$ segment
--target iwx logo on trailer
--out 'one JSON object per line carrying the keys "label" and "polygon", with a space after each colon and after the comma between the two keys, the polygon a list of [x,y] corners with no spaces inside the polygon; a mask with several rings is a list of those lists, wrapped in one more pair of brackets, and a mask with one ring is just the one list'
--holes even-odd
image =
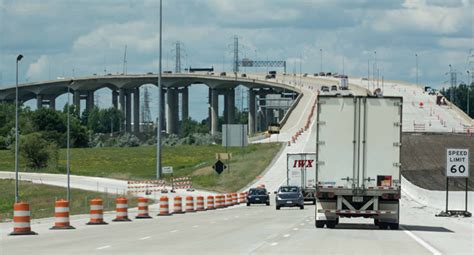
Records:
{"label": "iwx logo on trailer", "polygon": [[308,168],[313,166],[313,164],[314,160],[295,160],[294,163],[293,167],[295,168],[297,167],[301,168],[305,167]]}

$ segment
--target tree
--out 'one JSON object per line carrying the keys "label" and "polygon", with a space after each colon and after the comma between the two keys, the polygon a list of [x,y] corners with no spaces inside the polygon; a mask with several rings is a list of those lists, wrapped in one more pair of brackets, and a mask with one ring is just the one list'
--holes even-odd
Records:
{"label": "tree", "polygon": [[58,155],[59,151],[57,145],[44,139],[40,133],[32,133],[21,138],[20,143],[20,148],[21,156],[25,159],[27,166],[36,169],[47,167],[49,162],[51,161],[57,165]]}

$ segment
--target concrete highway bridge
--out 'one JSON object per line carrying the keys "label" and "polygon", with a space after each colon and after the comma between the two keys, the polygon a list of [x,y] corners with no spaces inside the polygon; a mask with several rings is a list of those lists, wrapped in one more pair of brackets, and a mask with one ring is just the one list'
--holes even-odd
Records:
{"label": "concrete highway bridge", "polygon": [[[235,124],[235,88],[240,85],[248,87],[248,106],[249,116],[248,120],[249,134],[253,134],[257,130],[265,129],[267,124],[276,120],[281,120],[293,101],[301,91],[298,87],[291,86],[284,83],[279,83],[274,80],[265,80],[264,77],[258,75],[245,77],[237,76],[221,76],[193,73],[181,74],[162,74],[162,114],[163,126],[167,133],[178,133],[179,120],[183,120],[189,118],[189,92],[188,87],[194,84],[206,84],[209,88],[209,109],[210,131],[213,135],[218,131],[219,95],[224,96],[224,119],[227,124]],[[56,98],[68,92],[68,85],[73,96],[73,103],[77,109],[81,110],[81,100],[85,100],[86,111],[94,106],[94,92],[103,88],[110,88],[112,95],[112,105],[124,112],[124,121],[121,131],[140,133],[140,87],[147,84],[157,85],[157,74],[135,74],[133,75],[114,75],[59,79],[50,81],[23,84],[19,85],[19,101],[24,103],[35,98],[38,108],[46,106],[56,108]],[[0,101],[14,102],[15,98],[15,86],[0,89]],[[258,118],[257,109],[262,109],[262,117]],[[275,104],[274,100],[287,102],[281,105]],[[268,95],[273,95],[273,99],[265,100]],[[283,97],[291,93],[292,97]]]}

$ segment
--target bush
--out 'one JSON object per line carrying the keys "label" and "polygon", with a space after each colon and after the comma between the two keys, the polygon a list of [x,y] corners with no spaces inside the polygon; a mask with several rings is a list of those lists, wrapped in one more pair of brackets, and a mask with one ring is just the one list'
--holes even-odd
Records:
{"label": "bush", "polygon": [[129,133],[125,133],[117,138],[117,141],[116,146],[123,147],[135,147],[140,146],[140,141],[137,137],[132,134]]}
{"label": "bush", "polygon": [[40,133],[32,133],[25,136],[20,140],[20,150],[21,156],[25,159],[27,166],[36,169],[47,167],[49,162],[52,167],[57,167],[58,160],[59,156],[59,151],[58,147],[55,143],[46,141]]}

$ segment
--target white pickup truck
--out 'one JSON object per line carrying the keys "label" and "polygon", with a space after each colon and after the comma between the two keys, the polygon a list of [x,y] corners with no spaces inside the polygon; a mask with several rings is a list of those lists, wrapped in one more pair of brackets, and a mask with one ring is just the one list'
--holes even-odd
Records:
{"label": "white pickup truck", "polygon": [[338,223],[340,217],[358,217],[373,218],[375,225],[382,229],[399,229],[399,202],[401,189],[400,162],[402,116],[402,97],[325,96],[320,94],[317,103],[316,174],[316,201],[315,224],[317,228],[334,228]]}

